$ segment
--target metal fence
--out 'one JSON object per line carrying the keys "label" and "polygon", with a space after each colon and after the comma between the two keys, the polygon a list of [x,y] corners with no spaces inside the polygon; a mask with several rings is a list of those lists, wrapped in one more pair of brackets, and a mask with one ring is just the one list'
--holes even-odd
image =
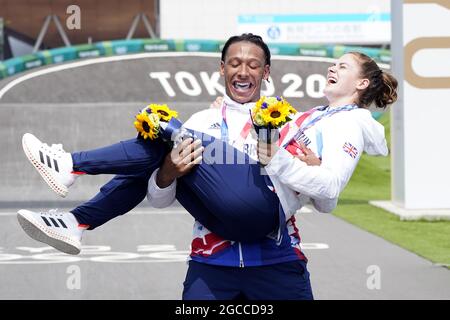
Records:
{"label": "metal fence", "polygon": [[[170,40],[152,39],[132,39],[126,40],[104,41],[91,44],[78,45],[69,47],[65,47],[42,51],[36,53],[6,60],[0,63],[0,79],[5,78],[30,69],[42,66],[80,59],[104,56],[119,55],[144,52],[164,52],[177,51],[181,52],[185,51],[190,52],[220,52],[224,43],[223,41],[209,40]],[[269,44],[272,55],[312,56],[336,58],[349,51],[361,51],[382,63],[390,63],[391,56],[389,50],[376,48],[334,45],[314,45],[292,44]]]}

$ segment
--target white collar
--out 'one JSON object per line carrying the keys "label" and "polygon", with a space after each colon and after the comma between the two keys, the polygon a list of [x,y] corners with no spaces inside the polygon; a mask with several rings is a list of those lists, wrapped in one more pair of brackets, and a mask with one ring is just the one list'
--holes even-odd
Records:
{"label": "white collar", "polygon": [[223,103],[225,103],[228,109],[229,108],[231,110],[237,111],[248,114],[251,109],[255,106],[255,102],[251,102],[242,104],[237,102],[233,100],[225,94],[224,97]]}

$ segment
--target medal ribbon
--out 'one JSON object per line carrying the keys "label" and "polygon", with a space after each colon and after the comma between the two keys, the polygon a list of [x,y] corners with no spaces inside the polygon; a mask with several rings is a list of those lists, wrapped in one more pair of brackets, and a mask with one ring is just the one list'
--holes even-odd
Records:
{"label": "medal ribbon", "polygon": [[[227,106],[225,102],[224,102],[221,110],[222,114],[221,136],[221,140],[228,142],[228,127],[227,123],[226,110]],[[233,146],[235,146],[237,142],[243,143],[246,139],[252,127],[252,121],[250,117],[243,127],[238,138],[230,144]]]}

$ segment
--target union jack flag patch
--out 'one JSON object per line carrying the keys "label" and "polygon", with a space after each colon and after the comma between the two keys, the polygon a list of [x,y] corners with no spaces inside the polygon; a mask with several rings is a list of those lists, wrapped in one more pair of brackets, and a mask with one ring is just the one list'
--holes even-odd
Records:
{"label": "union jack flag patch", "polygon": [[357,157],[358,153],[358,152],[357,148],[353,146],[353,145],[348,142],[345,142],[343,146],[343,150],[353,158],[355,159]]}

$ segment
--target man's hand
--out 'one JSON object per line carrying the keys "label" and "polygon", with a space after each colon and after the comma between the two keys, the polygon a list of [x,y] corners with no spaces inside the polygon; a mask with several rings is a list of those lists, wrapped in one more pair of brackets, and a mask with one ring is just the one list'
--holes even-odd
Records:
{"label": "man's hand", "polygon": [[278,151],[279,147],[277,143],[268,144],[264,142],[262,142],[258,140],[257,149],[258,158],[260,163],[264,166],[268,164],[271,160],[277,151]]}
{"label": "man's hand", "polygon": [[188,173],[193,167],[201,162],[204,149],[199,139],[193,141],[192,137],[182,141],[182,142],[167,155],[156,177],[156,184],[161,188],[165,188],[172,184],[174,180]]}
{"label": "man's hand", "polygon": [[306,145],[302,142],[299,143],[301,149],[303,153],[303,155],[299,155],[295,157],[307,164],[307,165],[312,166],[320,166],[321,164],[321,159],[316,156],[312,150],[305,146]]}

